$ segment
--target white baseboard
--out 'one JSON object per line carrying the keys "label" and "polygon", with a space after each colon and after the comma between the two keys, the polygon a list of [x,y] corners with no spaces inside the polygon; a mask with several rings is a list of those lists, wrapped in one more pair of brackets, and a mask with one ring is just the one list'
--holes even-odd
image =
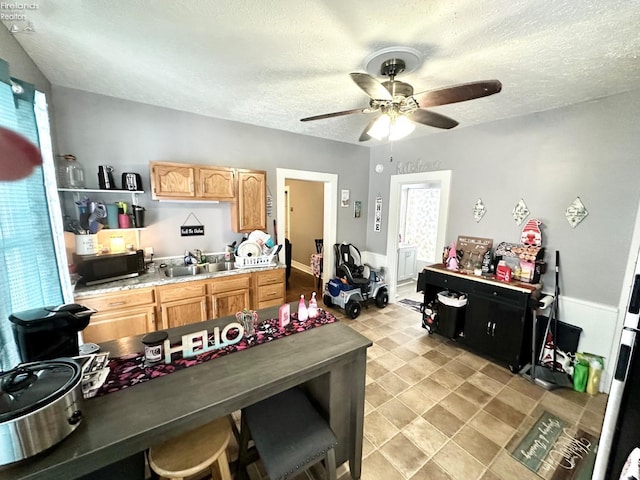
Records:
{"label": "white baseboard", "polygon": [[291,267],[301,271],[310,275],[312,275],[312,273],[311,266],[309,265],[292,260],[291,265]]}

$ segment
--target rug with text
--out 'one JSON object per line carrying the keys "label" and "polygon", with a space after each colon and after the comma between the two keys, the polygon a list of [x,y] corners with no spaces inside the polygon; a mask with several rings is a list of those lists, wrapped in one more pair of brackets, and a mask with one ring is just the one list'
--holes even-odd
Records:
{"label": "rug with text", "polygon": [[574,425],[558,416],[545,410],[535,423],[520,439],[516,439],[515,444],[510,450],[511,456],[542,478],[548,480],[591,480],[599,438],[594,434]]}

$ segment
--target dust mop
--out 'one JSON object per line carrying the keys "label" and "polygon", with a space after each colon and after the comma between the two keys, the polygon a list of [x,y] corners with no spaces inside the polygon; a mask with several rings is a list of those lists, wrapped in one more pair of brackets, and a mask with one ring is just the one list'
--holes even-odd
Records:
{"label": "dust mop", "polygon": [[[555,274],[555,283],[553,300],[551,306],[551,313],[549,317],[545,331],[544,344],[537,362],[535,358],[535,354],[537,345],[536,338],[536,323],[534,314],[532,345],[532,361],[528,371],[526,367],[521,371],[522,376],[548,390],[552,390],[558,388],[573,388],[573,385],[567,374],[560,370],[556,370],[557,364],[557,355],[555,343],[557,336],[558,314],[559,278],[559,251],[556,251]],[[549,362],[551,363],[551,370],[543,365]],[[551,333],[551,326],[553,323],[553,333]]]}

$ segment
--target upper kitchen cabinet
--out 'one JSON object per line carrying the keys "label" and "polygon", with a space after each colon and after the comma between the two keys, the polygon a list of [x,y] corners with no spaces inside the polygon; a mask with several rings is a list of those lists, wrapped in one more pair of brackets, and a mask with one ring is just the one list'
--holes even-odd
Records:
{"label": "upper kitchen cabinet", "polygon": [[204,200],[233,201],[235,197],[235,191],[234,170],[229,168],[205,166],[201,165],[165,162],[150,162],[150,174],[152,189],[152,200]]}
{"label": "upper kitchen cabinet", "polygon": [[236,170],[237,180],[237,191],[236,200],[232,208],[231,215],[232,229],[237,232],[250,232],[254,230],[266,230],[266,172],[262,171],[242,169]]}

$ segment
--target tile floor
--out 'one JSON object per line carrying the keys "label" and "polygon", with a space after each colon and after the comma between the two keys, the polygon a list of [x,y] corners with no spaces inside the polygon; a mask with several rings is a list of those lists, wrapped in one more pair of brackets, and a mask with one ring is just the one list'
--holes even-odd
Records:
{"label": "tile floor", "polygon": [[[391,304],[382,310],[372,305],[355,320],[348,319],[340,310],[330,309],[338,318],[375,342],[368,352],[362,480],[541,480],[538,476],[510,457],[506,447],[527,429],[536,420],[544,408],[594,432],[600,432],[607,397],[603,394],[593,396],[568,390],[547,391],[487,359],[466,350],[454,342],[435,335],[430,336],[420,326],[420,314],[396,304]],[[405,289],[399,288],[399,297],[422,300],[411,285]],[[265,473],[255,466],[249,472],[252,480],[260,480]],[[344,464],[338,471],[339,480],[351,478]],[[293,480],[308,480],[312,475],[302,474]]]}

